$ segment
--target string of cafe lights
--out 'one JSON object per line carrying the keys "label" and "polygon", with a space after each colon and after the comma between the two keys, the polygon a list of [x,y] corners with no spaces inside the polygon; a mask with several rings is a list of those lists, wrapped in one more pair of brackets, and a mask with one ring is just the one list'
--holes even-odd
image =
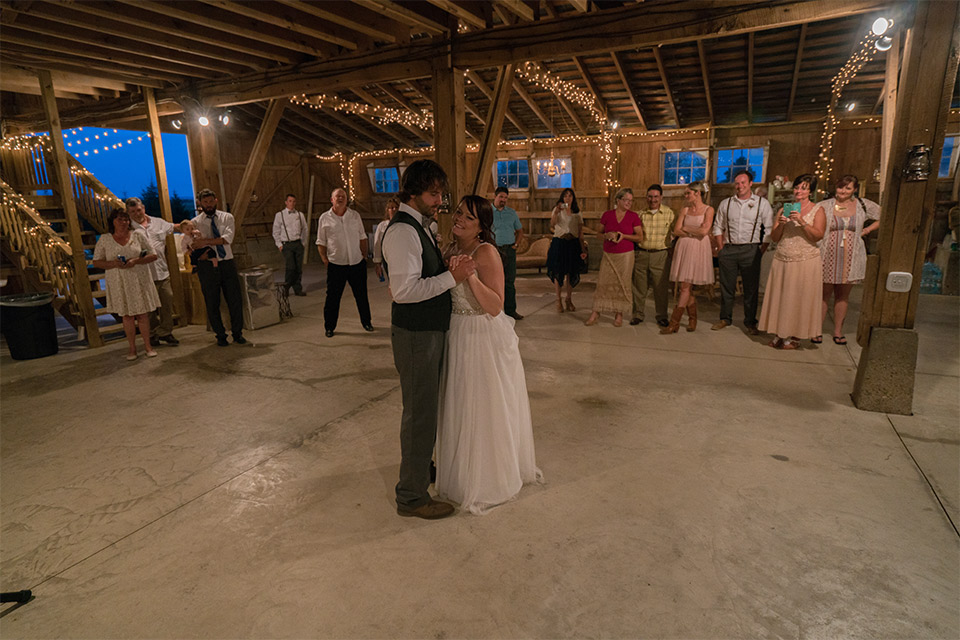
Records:
{"label": "string of cafe lights", "polygon": [[[100,139],[108,137],[109,131],[91,135],[82,133],[84,128],[80,127],[63,133],[66,148],[70,148],[70,153],[80,156],[97,155],[124,147],[124,140],[101,146]],[[4,137],[0,147],[4,150],[35,150],[39,148],[52,153],[49,134],[32,134]],[[130,145],[137,141],[142,141],[151,137],[151,133],[145,133],[127,138],[126,144]],[[81,151],[72,147],[78,147],[85,143],[94,144],[93,148]],[[71,140],[69,135],[74,135],[76,139]],[[112,133],[120,133],[115,128]],[[34,160],[40,162],[39,157]]]}
{"label": "string of cafe lights", "polygon": [[[817,163],[816,175],[822,184],[826,184],[832,172],[834,161],[832,154],[833,141],[839,120],[836,114],[844,89],[873,58],[878,51],[887,51],[893,42],[889,36],[884,35],[893,25],[893,21],[882,17],[874,21],[870,31],[861,39],[857,49],[832,79],[831,98],[823,125],[820,142],[820,150]],[[855,107],[855,102],[842,108],[848,111]]]}
{"label": "string of cafe lights", "polygon": [[358,115],[367,115],[378,119],[383,123],[395,123],[405,126],[416,127],[425,131],[432,131],[434,124],[433,114],[428,112],[417,112],[348,101],[336,97],[323,94],[309,97],[305,94],[290,97],[290,102],[302,106],[317,110],[328,108],[338,111]]}

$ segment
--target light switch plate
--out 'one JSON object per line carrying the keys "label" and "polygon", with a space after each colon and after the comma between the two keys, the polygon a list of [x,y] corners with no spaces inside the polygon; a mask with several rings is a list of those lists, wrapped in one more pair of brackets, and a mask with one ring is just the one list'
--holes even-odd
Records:
{"label": "light switch plate", "polygon": [[886,284],[886,290],[892,292],[897,292],[902,293],[910,291],[913,277],[911,273],[907,272],[890,272],[887,277]]}

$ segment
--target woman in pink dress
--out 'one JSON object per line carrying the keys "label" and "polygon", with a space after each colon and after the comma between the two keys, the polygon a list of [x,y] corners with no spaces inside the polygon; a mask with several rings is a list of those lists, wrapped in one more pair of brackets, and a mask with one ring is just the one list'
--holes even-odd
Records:
{"label": "woman in pink dress", "polygon": [[818,243],[824,235],[825,219],[823,209],[810,200],[810,194],[816,190],[817,178],[811,174],[802,174],[793,181],[794,198],[800,209],[785,217],[783,207],[778,211],[771,234],[772,239],[777,245],[767,281],[758,329],[776,334],[769,346],[781,349],[797,349],[800,345],[799,340],[813,338],[821,334],[822,319],[820,314],[822,282],[822,263]]}
{"label": "woman in pink dress", "polygon": [[601,312],[611,312],[616,315],[613,324],[616,328],[622,326],[622,315],[632,310],[632,279],[634,256],[634,243],[640,243],[643,239],[642,223],[638,214],[630,209],[633,201],[632,189],[624,188],[618,191],[615,198],[617,209],[606,211],[600,218],[602,232],[584,228],[585,232],[604,237],[603,252],[591,314],[584,325],[590,326],[596,323]]}
{"label": "woman in pink dress", "polygon": [[674,224],[673,235],[678,238],[675,246],[669,280],[680,283],[680,292],[677,305],[667,327],[661,329],[660,334],[676,333],[685,308],[689,318],[687,331],[695,331],[697,323],[697,308],[695,296],[692,292],[692,286],[710,284],[714,282],[712,251],[709,234],[713,223],[714,209],[703,201],[708,191],[705,183],[698,181],[689,185],[685,191],[685,205],[681,210]]}

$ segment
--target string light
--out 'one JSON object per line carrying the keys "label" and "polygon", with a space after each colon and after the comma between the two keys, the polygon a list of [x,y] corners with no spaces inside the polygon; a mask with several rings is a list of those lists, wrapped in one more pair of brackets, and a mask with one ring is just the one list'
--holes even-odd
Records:
{"label": "string light", "polygon": [[359,115],[366,115],[376,118],[382,123],[395,123],[405,126],[415,127],[428,132],[433,130],[434,124],[433,114],[428,112],[416,112],[347,101],[334,96],[329,96],[324,94],[308,97],[305,93],[298,96],[291,96],[290,102],[316,110],[320,110],[326,107],[337,111]]}

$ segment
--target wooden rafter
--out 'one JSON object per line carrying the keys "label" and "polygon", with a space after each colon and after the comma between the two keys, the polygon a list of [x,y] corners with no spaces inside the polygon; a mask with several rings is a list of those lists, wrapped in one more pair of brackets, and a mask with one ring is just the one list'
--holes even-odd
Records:
{"label": "wooden rafter", "polygon": [[556,97],[562,107],[570,117],[576,127],[582,135],[587,135],[587,128],[577,113],[575,108],[570,101],[561,95],[557,94]]}
{"label": "wooden rafter", "polygon": [[589,0],[567,0],[576,11],[582,13],[586,13],[589,9]]}
{"label": "wooden rafter", "polygon": [[309,26],[287,6],[271,3],[264,3],[252,1],[220,0],[200,0],[206,4],[264,23],[273,25],[297,34],[320,41],[324,41],[346,49],[355,50],[369,43],[369,38],[360,34],[352,33],[344,27],[337,29],[332,23],[315,17]]}
{"label": "wooden rafter", "polygon": [[305,2],[301,0],[278,0],[281,2],[298,10],[323,19],[365,35],[376,40],[392,43],[401,43],[409,40],[410,32],[410,27],[385,17],[378,13],[348,2],[326,1],[321,3],[315,2]]}
{"label": "wooden rafter", "polygon": [[[425,101],[432,107],[434,107],[433,99],[430,91],[421,86],[417,80],[411,80],[406,83]],[[464,108],[475,116],[484,125],[484,119],[480,114],[479,110],[464,96],[463,100]],[[465,124],[465,131],[467,136],[474,141],[479,141],[480,135],[469,126]]]}
{"label": "wooden rafter", "polygon": [[[354,87],[350,90],[362,100],[373,106],[382,107],[386,107],[383,103],[365,90],[359,87]],[[429,142],[427,133],[414,127],[400,123],[397,123],[413,135],[415,140],[419,141],[421,140]],[[405,144],[410,144],[407,140]]]}
{"label": "wooden rafter", "polygon": [[441,34],[449,29],[445,23],[445,14],[435,8],[426,6],[419,6],[415,8],[398,3],[391,0],[353,0],[356,4],[384,14],[413,27],[434,35]]}
{"label": "wooden rafter", "polygon": [[[210,44],[210,31],[202,25],[141,9],[135,3],[123,8],[122,23],[147,32],[158,32],[167,36],[167,41],[180,47],[180,41],[185,40],[195,43]],[[299,61],[298,57],[289,53],[287,49],[272,49],[268,52],[261,48],[257,47],[255,43],[231,33],[218,32],[214,48],[223,50],[224,58],[229,58],[232,51],[259,57],[284,64],[292,64]],[[119,13],[113,2],[75,2],[68,6],[56,5],[58,12],[61,8],[75,10],[100,18],[108,19],[117,18]],[[192,44],[182,47],[185,51],[191,51]],[[118,3],[123,0],[113,0]]]}
{"label": "wooden rafter", "polygon": [[697,39],[697,45],[699,61],[709,115],[709,121],[712,125],[715,121],[714,111],[710,86],[707,58],[705,53],[703,39]]}
{"label": "wooden rafter", "polygon": [[[493,100],[493,91],[479,76],[475,71],[472,70],[467,72],[466,77],[476,86],[482,91],[489,100]],[[508,107],[505,114],[507,119],[511,121],[521,134],[528,138],[533,137],[529,129],[525,126],[517,115],[512,112]]]}
{"label": "wooden rafter", "polygon": [[607,115],[607,107],[603,100],[599,89],[588,70],[583,60],[580,56],[573,56],[573,60],[578,70],[589,90],[594,96],[595,102],[603,115]]}
{"label": "wooden rafter", "polygon": [[480,144],[477,166],[472,183],[471,193],[481,193],[489,179],[491,167],[496,156],[498,143],[501,138],[501,129],[510,95],[514,74],[513,65],[507,65],[499,70],[497,79],[495,83],[494,98],[491,103],[490,114]]}
{"label": "wooden rafter", "polygon": [[503,8],[509,11],[522,20],[531,21],[535,20],[536,16],[533,8],[522,0],[500,0],[494,3],[494,9]]}
{"label": "wooden rafter", "polygon": [[238,230],[242,227],[243,220],[249,207],[251,197],[275,132],[287,103],[286,99],[274,99],[268,106],[239,184],[233,203],[232,213]]}
{"label": "wooden rafter", "polygon": [[805,23],[800,26],[799,38],[796,51],[790,92],[788,102],[788,106],[786,114],[786,118],[788,121],[792,119],[793,110],[799,78],[799,73],[801,65],[808,25]]}
{"label": "wooden rafter", "polygon": [[[206,21],[204,25],[212,31],[207,35],[211,41],[216,41],[221,32],[231,33],[252,39],[257,42],[317,57],[327,57],[337,53],[336,47],[326,43],[319,43],[312,45],[302,43],[298,39],[276,35],[275,31],[248,19],[245,24],[239,20],[228,20],[219,19]],[[154,0],[114,0],[146,9],[162,15],[192,22],[197,19],[197,14],[183,7],[187,6],[179,3],[161,2]]]}
{"label": "wooden rafter", "polygon": [[[146,21],[131,20],[125,16],[123,21],[117,19],[117,11],[98,8],[98,3],[88,2],[70,5],[35,2],[30,5],[30,14],[58,23],[81,28],[92,29],[99,33],[128,38],[134,37],[137,42],[164,47],[171,47],[183,53],[211,58],[257,70],[261,70],[268,65],[267,54],[260,52],[259,56],[233,50],[218,41],[216,45],[210,44],[208,40],[192,40],[185,34],[183,29],[165,31]],[[135,34],[131,29],[131,22],[137,23]],[[4,12],[11,11],[7,4],[3,3]]]}
{"label": "wooden rafter", "polygon": [[350,150],[362,149],[370,151],[374,149],[373,145],[363,140],[348,136],[342,128],[334,127],[317,115],[314,110],[297,105],[290,105],[287,110],[286,122],[296,119],[299,128],[309,131],[313,135],[329,141],[334,148],[342,150],[345,146]]}
{"label": "wooden rafter", "polygon": [[514,78],[513,83],[513,89],[524,101],[533,112],[542,122],[553,136],[558,136],[557,131],[553,123],[546,115],[539,106],[522,85],[518,78]]}
{"label": "wooden rafter", "polygon": [[642,129],[647,129],[639,104],[636,99],[627,75],[624,63],[621,59],[619,52],[612,52],[610,55],[633,108],[637,116]]}
{"label": "wooden rafter", "polygon": [[748,32],[747,71],[747,121],[753,123],[753,102],[754,70],[754,44],[755,36],[754,32]]}
{"label": "wooden rafter", "polygon": [[368,130],[355,123],[347,116],[333,109],[327,109],[322,111],[325,116],[337,121],[359,135],[373,141],[375,145],[381,148],[386,148],[392,146],[386,139],[372,133]]}
{"label": "wooden rafter", "polygon": [[667,96],[669,106],[677,128],[681,127],[680,120],[674,97],[669,84],[659,47],[653,47],[652,51],[656,62],[662,83]]}
{"label": "wooden rafter", "polygon": [[453,0],[428,0],[428,2],[452,15],[465,24],[479,29],[483,29],[487,27],[487,22],[480,2],[471,2],[464,0],[455,1]]}
{"label": "wooden rafter", "polygon": [[[110,94],[115,96],[118,92],[135,92],[139,89],[132,83],[101,78],[97,76],[69,73],[61,71],[51,71],[58,98],[62,92],[76,93],[82,95],[98,95],[91,92],[100,92],[104,95]],[[0,87],[5,91],[17,91],[30,94],[40,95],[36,72],[28,67],[16,65],[10,65],[5,61],[0,61]]]}
{"label": "wooden rafter", "polygon": [[422,110],[404,96],[403,93],[388,83],[381,83],[377,85],[395,101],[404,108],[415,113],[422,113]]}

